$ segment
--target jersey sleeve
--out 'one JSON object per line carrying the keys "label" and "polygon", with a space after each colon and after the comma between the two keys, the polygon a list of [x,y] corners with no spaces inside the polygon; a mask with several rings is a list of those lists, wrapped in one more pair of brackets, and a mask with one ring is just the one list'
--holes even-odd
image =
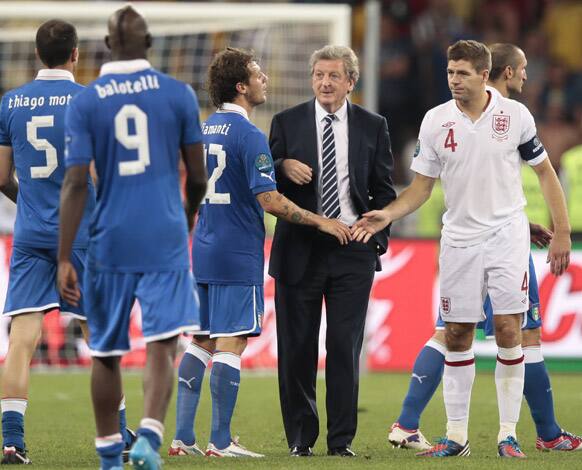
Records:
{"label": "jersey sleeve", "polygon": [[411,170],[428,177],[437,178],[440,176],[441,168],[441,163],[437,153],[435,152],[433,139],[430,132],[431,114],[427,113],[424,118],[420,127],[419,136],[411,165]]}
{"label": "jersey sleeve", "polygon": [[273,161],[266,137],[263,133],[258,130],[253,130],[246,135],[242,140],[243,149],[241,153],[243,156],[245,170],[249,188],[255,195],[264,192],[276,190],[276,184],[274,166]]}
{"label": "jersey sleeve", "polygon": [[9,132],[8,125],[7,113],[6,108],[7,108],[6,101],[6,94],[0,102],[0,145],[5,146],[12,146],[12,144]]}
{"label": "jersey sleeve", "polygon": [[191,86],[185,84],[185,90],[183,104],[182,133],[181,145],[188,145],[198,143],[202,141],[202,137],[199,113],[199,107],[197,97]]}
{"label": "jersey sleeve", "polygon": [[520,103],[521,121],[520,144],[518,148],[521,158],[531,166],[535,166],[539,164],[548,157],[547,153],[537,134],[534,118],[526,107]]}
{"label": "jersey sleeve", "polygon": [[91,110],[85,93],[79,93],[71,102],[65,114],[65,168],[77,165],[86,165],[90,163],[94,156],[94,147],[90,124],[88,122],[92,112],[97,110]]}

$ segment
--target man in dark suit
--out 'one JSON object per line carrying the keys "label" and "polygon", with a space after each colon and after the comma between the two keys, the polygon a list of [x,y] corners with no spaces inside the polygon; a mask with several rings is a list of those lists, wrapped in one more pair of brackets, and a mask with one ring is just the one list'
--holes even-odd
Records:
{"label": "man in dark suit", "polygon": [[[324,233],[278,219],[271,253],[269,273],[276,279],[276,305],[280,399],[287,441],[293,456],[310,456],[320,430],[316,404],[316,379],[318,356],[318,339],[323,298],[326,304],[327,326],[326,345],[327,355],[326,368],[328,431],[327,439],[328,455],[356,456],[350,447],[356,431],[360,356],[369,296],[375,270],[380,269],[379,256],[387,250],[389,230],[377,233],[367,244],[352,242],[343,246]],[[391,179],[393,163],[387,124],[384,118],[347,101],[347,95],[353,90],[359,75],[357,57],[349,47],[326,46],[314,52],[310,60],[312,83],[315,98],[275,115],[271,125],[270,142],[279,190],[301,207],[351,225],[370,209],[383,207],[397,197]]]}

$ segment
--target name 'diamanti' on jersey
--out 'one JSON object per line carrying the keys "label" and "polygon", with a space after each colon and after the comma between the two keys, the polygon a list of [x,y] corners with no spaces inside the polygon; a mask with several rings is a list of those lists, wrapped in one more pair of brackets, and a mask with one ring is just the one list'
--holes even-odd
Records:
{"label": "name 'diamanti' on jersey", "polygon": [[154,75],[143,75],[137,80],[126,80],[120,82],[114,79],[110,79],[109,82],[103,85],[94,84],[94,86],[100,99],[104,99],[110,96],[119,95],[133,94],[160,88],[158,77]]}
{"label": "name 'diamanti' on jersey", "polygon": [[230,131],[231,124],[212,125],[208,125],[204,122],[202,125],[202,133],[205,135],[212,135],[217,134],[228,135],[229,129]]}
{"label": "name 'diamanti' on jersey", "polygon": [[31,97],[22,94],[9,98],[8,109],[24,107],[34,111],[37,107],[41,107],[47,104],[50,106],[67,106],[72,98],[71,94],[66,95],[45,97],[43,96],[35,97],[37,96]]}

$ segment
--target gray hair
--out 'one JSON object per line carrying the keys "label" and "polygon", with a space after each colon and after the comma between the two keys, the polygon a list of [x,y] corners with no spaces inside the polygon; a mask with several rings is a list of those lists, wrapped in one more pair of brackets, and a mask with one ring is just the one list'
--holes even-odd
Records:
{"label": "gray hair", "polygon": [[357,56],[352,49],[346,46],[328,45],[313,52],[309,61],[311,75],[313,75],[314,67],[317,62],[321,60],[340,60],[343,62],[345,71],[349,79],[353,81],[354,84],[357,83],[359,76],[359,65]]}

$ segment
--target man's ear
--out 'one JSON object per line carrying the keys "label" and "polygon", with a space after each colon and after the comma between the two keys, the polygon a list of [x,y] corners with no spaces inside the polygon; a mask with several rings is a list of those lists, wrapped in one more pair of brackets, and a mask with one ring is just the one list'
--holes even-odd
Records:
{"label": "man's ear", "polygon": [[111,50],[110,41],[109,35],[106,35],[104,39],[104,41],[106,45],[106,47],[110,50]]}
{"label": "man's ear", "polygon": [[243,82],[238,82],[235,87],[237,92],[242,95],[246,94],[246,84],[242,83]]}
{"label": "man's ear", "polygon": [[505,68],[504,72],[505,76],[506,79],[509,80],[515,75],[513,68],[511,66],[507,65]]}
{"label": "man's ear", "polygon": [[148,49],[152,47],[153,41],[152,37],[150,33],[147,33],[145,37],[146,44],[146,48]]}

